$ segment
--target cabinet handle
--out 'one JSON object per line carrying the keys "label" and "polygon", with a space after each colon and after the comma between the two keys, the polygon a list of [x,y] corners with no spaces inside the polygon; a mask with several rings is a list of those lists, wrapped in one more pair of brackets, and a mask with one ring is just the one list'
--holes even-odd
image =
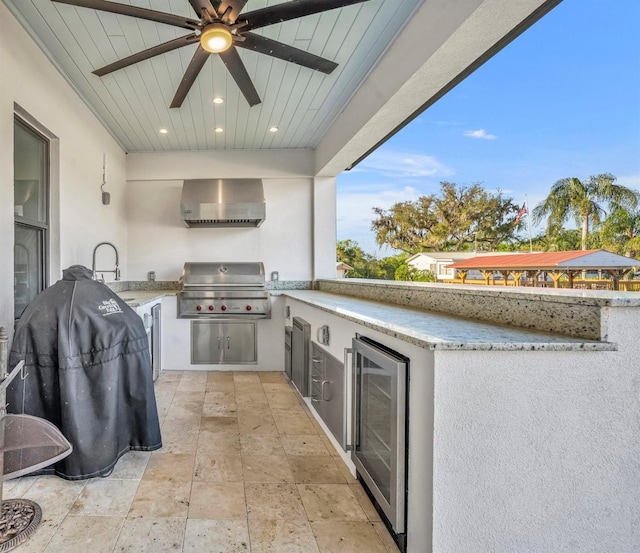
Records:
{"label": "cabinet handle", "polygon": [[227,349],[230,349],[230,338],[228,335],[227,340]]}
{"label": "cabinet handle", "polygon": [[312,378],[312,382],[317,384],[321,384],[323,382],[320,378],[320,380]]}
{"label": "cabinet handle", "polygon": [[217,338],[218,344],[218,350],[222,349],[221,348],[221,337],[219,337]]}
{"label": "cabinet handle", "polygon": [[322,358],[318,358],[312,357],[311,359],[313,363],[320,363],[322,362]]}
{"label": "cabinet handle", "polygon": [[311,401],[314,403],[320,403],[321,400],[316,398],[313,394],[311,397]]}
{"label": "cabinet handle", "polygon": [[321,399],[324,401],[328,401],[332,398],[325,398],[324,390],[325,388],[325,384],[327,384],[331,382],[327,380],[323,380],[321,383]]}

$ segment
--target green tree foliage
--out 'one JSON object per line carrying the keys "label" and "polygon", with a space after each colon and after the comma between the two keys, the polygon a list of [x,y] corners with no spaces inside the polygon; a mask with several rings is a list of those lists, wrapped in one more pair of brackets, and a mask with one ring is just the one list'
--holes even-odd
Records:
{"label": "green tree foliage", "polygon": [[357,242],[346,239],[338,242],[336,250],[338,261],[345,263],[353,268],[346,274],[350,278],[378,278],[377,273],[377,261],[374,256],[366,253],[360,248]]}
{"label": "green tree foliage", "polygon": [[395,272],[394,276],[396,281],[432,282],[436,281],[435,275],[430,271],[417,269],[405,263],[399,265]]}
{"label": "green tree foliage", "polygon": [[598,230],[597,236],[598,242],[598,247],[623,255],[636,258],[640,255],[640,209],[630,210],[619,208],[613,211],[604,221]]}
{"label": "green tree foliage", "polygon": [[441,182],[440,195],[421,196],[417,200],[397,203],[387,210],[375,206],[374,211],[377,217],[372,223],[372,228],[376,233],[376,243],[411,254],[426,251],[459,251],[477,246],[481,250],[493,250],[502,242],[513,237],[516,229],[515,216],[520,208],[509,198],[503,196],[501,192],[493,194],[487,191],[479,184],[468,186],[460,186],[450,182]]}
{"label": "green tree foliage", "polygon": [[559,180],[553,185],[549,194],[546,199],[535,207],[532,214],[533,221],[537,224],[547,217],[547,236],[549,237],[560,230],[568,219],[573,218],[581,230],[581,249],[586,250],[590,225],[599,225],[602,221],[602,217],[606,214],[605,207],[610,207],[613,212],[619,209],[633,210],[637,208],[640,198],[639,192],[615,183],[617,178],[607,172],[596,176],[592,176],[586,181],[581,181],[577,178],[564,178]]}

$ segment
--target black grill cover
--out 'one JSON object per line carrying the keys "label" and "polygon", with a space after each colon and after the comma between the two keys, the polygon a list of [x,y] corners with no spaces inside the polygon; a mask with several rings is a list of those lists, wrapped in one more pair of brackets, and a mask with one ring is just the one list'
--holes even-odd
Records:
{"label": "black grill cover", "polygon": [[26,379],[16,378],[7,391],[8,412],[29,414],[46,419],[58,427],[75,449],[68,457],[40,472],[72,480],[109,475],[120,456],[130,450],[150,451],[162,447],[147,336],[141,318],[107,286],[91,279],[91,270],[75,264],[64,271],[62,279],[38,295],[27,307],[17,324],[9,361],[11,368],[24,358],[27,375]]}

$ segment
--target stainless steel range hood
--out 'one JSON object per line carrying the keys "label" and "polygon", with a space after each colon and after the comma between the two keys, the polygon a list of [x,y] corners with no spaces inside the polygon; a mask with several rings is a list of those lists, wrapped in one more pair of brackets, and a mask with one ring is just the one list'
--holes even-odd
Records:
{"label": "stainless steel range hood", "polygon": [[261,179],[193,179],[184,181],[181,199],[181,212],[183,220],[186,226],[192,228],[249,227],[259,227],[266,218],[266,208],[262,183]]}

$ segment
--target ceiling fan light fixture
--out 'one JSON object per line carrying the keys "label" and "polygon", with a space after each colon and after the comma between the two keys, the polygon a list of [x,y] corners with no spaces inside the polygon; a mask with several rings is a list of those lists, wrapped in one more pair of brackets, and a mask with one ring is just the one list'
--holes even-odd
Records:
{"label": "ceiling fan light fixture", "polygon": [[231,32],[227,26],[221,23],[213,23],[206,26],[203,30],[200,37],[200,43],[203,49],[211,53],[220,53],[225,51],[231,47],[233,39]]}

